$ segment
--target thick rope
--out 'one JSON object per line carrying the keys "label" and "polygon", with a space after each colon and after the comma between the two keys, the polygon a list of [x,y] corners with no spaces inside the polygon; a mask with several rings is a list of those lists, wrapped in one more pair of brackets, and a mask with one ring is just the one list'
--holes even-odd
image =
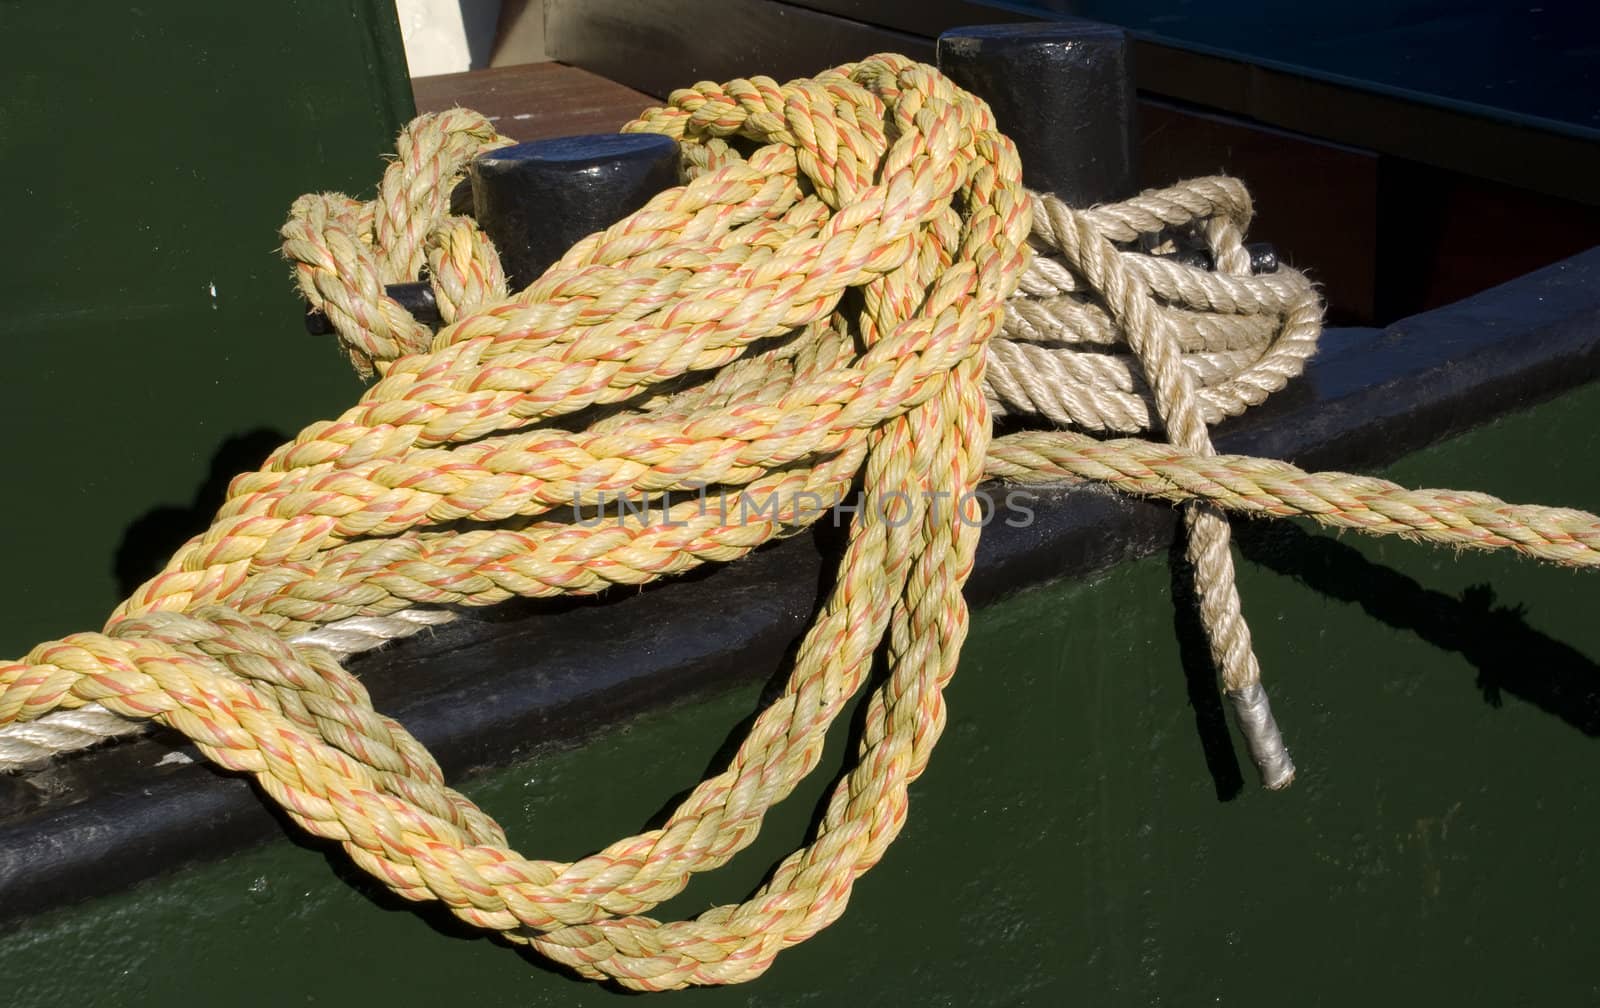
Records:
{"label": "thick rope", "polygon": [[[1308,473],[1281,461],[1244,456],[1194,456],[1160,443],[1135,440],[1102,441],[1065,431],[1018,432],[991,443],[984,476],[1022,483],[1049,483],[1065,480],[1098,481],[1130,494],[1173,501],[1203,500],[1236,514],[1278,517],[1308,517],[1326,526],[1478,549],[1511,549],[1530,557],[1569,566],[1600,566],[1600,524],[1592,514],[1572,509],[1510,504],[1484,493],[1443,490],[1411,490],[1385,480],[1337,473]],[[20,769],[139,730],[146,722],[127,720],[94,705],[57,712],[35,721],[11,724],[0,730],[0,770]],[[321,646],[341,660],[449,621],[454,616],[448,609],[407,609],[388,616],[353,616],[293,637],[291,643]]]}
{"label": "thick rope", "polygon": [[[576,247],[529,288],[508,295],[493,250],[470,220],[449,216],[449,194],[472,155],[503,142],[481,117],[460,109],[412,123],[371,204],[325,194],[297,200],[282,234],[303,293],[331,319],[351,360],[380,380],[339,419],[313,425],[233,484],[217,519],[120,607],[104,630],[44,644],[0,671],[0,725],[34,726],[97,709],[178,729],[217,765],[248,774],[308,832],[340,843],[356,863],[406,898],[430,901],[587,975],[645,990],[744,981],[841,914],[855,878],[877,862],[905,820],[907,787],[923,770],[944,722],[942,689],[953,673],[968,618],[961,592],[979,533],[973,490],[985,476],[1022,480],[1083,478],[1186,504],[1197,582],[1217,664],[1269,785],[1287,774],[1233,588],[1222,507],[1525,553],[1590,566],[1600,557],[1600,520],[1580,512],[1533,508],[1212,453],[1205,426],[1280,389],[1314,349],[1320,306],[1300,273],[1252,276],[1241,244],[1250,204],[1237,182],[1209,178],[1086,211],[1023,192],[1015,152],[983,105],[922,65],[882,55],[785,86],[763,78],[684,89],[628,127],[664,133],[683,144],[686,183]],[[434,760],[397,724],[379,714],[338,658],[448,619],[451,607],[636,584],[742,554],[815,521],[859,488],[862,495],[838,578],[802,644],[782,695],[759,715],[726,769],[697,786],[662,825],[571,864],[524,859],[487,815],[445,785]],[[827,730],[880,663],[854,765],[834,791],[815,833],[746,902],[670,923],[642,916],[751,842],[766,812],[816,766]],[[1031,431],[990,442],[992,408],[1104,433],[1164,429],[1173,443],[1097,439],[1078,431]],[[383,295],[383,284],[428,276],[448,324],[433,334]],[[1206,271],[1161,256],[1185,245],[1205,248],[1220,268]],[[705,490],[747,506],[706,506]]]}
{"label": "thick rope", "polygon": [[[993,411],[1027,413],[1092,430],[1143,430],[1150,427],[1149,392],[1133,356],[1108,352],[1120,339],[1120,329],[1062,259],[1036,256],[1021,283],[1030,296],[1009,299],[1003,335],[990,343],[986,388]],[[1126,251],[1119,253],[1155,292],[1154,311],[1170,315],[1184,353],[1181,359],[1198,386],[1207,424],[1256,404],[1300,372],[1320,333],[1320,308],[1308,282],[1297,272],[1240,280]],[[376,276],[371,220],[377,215],[373,205],[344,215],[345,227],[368,226],[368,233],[334,234],[317,244],[306,238],[308,221],[324,221],[325,208],[353,205],[343,196],[302,198],[285,229],[287,253],[298,258],[302,289],[315,304],[332,305],[335,320],[386,319],[389,302],[375,280],[366,285],[370,303],[360,310],[350,277]],[[1217,214],[1248,217],[1248,197],[1233,179],[1201,179],[1112,207],[1088,211],[1095,224],[1125,240]],[[50,715],[37,726],[0,728],[0,769],[17,769],[141,727],[94,711],[88,719],[73,711]],[[421,624],[366,615],[329,624],[322,640],[337,634],[339,656],[358,653],[415,631]],[[401,351],[381,348],[381,335],[347,321],[340,324],[346,348],[361,367],[386,367]],[[481,136],[486,128],[462,109],[418,124]],[[436,270],[429,274],[449,318],[464,301],[450,290],[466,286]],[[457,257],[449,276],[498,275],[492,249],[482,245],[490,261],[480,269]],[[544,482],[540,491],[546,504],[568,502],[578,489]],[[457,487],[466,486],[460,449],[438,463],[453,472]],[[533,473],[561,463],[531,454],[514,468]],[[441,141],[421,145],[402,136],[401,152],[444,149]],[[457,218],[447,218],[441,231],[454,237],[467,232]],[[430,160],[420,170],[433,179],[451,177]],[[364,250],[343,266],[336,249]],[[406,172],[410,163],[403,155],[386,177]],[[395,491],[393,484],[369,491],[375,500]],[[1052,252],[1047,235],[1034,234],[1035,245]],[[417,610],[444,621],[448,612]],[[704,482],[716,482],[717,473],[703,471]],[[430,235],[424,243],[436,247],[442,243]],[[337,301],[318,301],[329,291]],[[496,445],[502,459],[510,447]],[[467,159],[458,153],[454,169]],[[1228,237],[1243,237],[1238,227]]]}

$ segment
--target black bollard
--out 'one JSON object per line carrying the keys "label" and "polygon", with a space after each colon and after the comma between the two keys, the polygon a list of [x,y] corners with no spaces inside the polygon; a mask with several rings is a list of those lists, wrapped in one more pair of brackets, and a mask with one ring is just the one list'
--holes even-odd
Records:
{"label": "black bollard", "polygon": [[592,135],[531,142],[487,152],[477,157],[470,168],[475,218],[496,247],[513,290],[528,285],[581,238],[604,228],[638,209],[657,193],[677,183],[678,153],[677,142],[656,133]]}
{"label": "black bollard", "polygon": [[[1126,32],[1116,27],[1079,20],[1046,23],[966,28],[949,31],[938,39],[939,68],[958,85],[990,103],[999,128],[1016,143],[1022,162],[1025,184],[1079,208],[1123,199],[1137,193],[1135,162],[1135,102]],[[1276,789],[1289,785],[1295,772],[1262,686],[1257,682],[1236,690],[1223,690],[1265,786]],[[1278,268],[1275,251],[1259,247],[1250,249],[1252,272],[1270,272]],[[1215,268],[1209,251],[1180,249],[1172,258],[1202,268]]]}
{"label": "black bollard", "polygon": [[[676,142],[657,133],[591,135],[534,141],[481,154],[469,168],[475,219],[495,246],[512,290],[527,286],[581,238],[609,226],[641,207],[653,196],[677,183],[678,149]],[[387,285],[384,292],[429,326],[442,320],[429,283],[422,281]],[[313,335],[327,335],[334,329],[324,313],[310,312],[305,325]]]}
{"label": "black bollard", "polygon": [[1054,194],[1071,205],[1082,207],[1124,199],[1138,192],[1135,164],[1136,120],[1128,38],[1122,28],[1080,19],[959,28],[940,35],[937,48],[939,69],[955,83],[990,104],[1000,129],[1018,145],[1026,184],[1033,189]]}

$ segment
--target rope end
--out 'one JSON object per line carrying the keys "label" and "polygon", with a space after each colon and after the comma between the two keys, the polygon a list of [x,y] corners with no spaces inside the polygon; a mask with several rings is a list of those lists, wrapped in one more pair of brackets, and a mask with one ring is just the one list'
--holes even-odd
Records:
{"label": "rope end", "polygon": [[1264,787],[1276,791],[1286,789],[1294,780],[1296,769],[1284,743],[1280,730],[1274,718],[1266,692],[1260,683],[1256,682],[1239,689],[1226,691],[1226,695],[1232,705],[1239,728],[1244,737]]}

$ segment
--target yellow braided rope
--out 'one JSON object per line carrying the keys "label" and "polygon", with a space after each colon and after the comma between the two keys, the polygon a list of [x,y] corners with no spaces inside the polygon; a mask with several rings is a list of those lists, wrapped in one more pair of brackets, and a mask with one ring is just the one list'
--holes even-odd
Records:
{"label": "yellow braided rope", "polygon": [[[1566,564],[1597,563],[1600,520],[1581,512],[1509,506],[1495,500],[1210,453],[1204,424],[1258,402],[1296,372],[1316,339],[1317,301],[1300,274],[1250,279],[1241,246],[1249,199],[1232,180],[1201,180],[1109,207],[1078,211],[1023,191],[1015,152],[982,103],[904,57],[884,55],[784,85],[762,78],[684,89],[628,127],[665,133],[683,143],[687,182],[610,229],[582,241],[528,289],[509,295],[493,249],[470,220],[449,216],[449,192],[471,156],[504,142],[481,116],[460,109],[411,124],[373,202],[322,193],[297,200],[282,235],[303,292],[331,318],[352,361],[382,377],[343,417],[314,425],[234,484],[215,522],[119,608],[104,630],[46,643],[0,670],[0,726],[90,704],[175,727],[219,766],[249,774],[308,832],[340,843],[356,863],[406,898],[441,901],[460,917],[593,977],[644,990],[745,981],[841,914],[854,879],[876,862],[906,819],[906,786],[922,772],[945,720],[941,689],[953,674],[968,618],[961,592],[979,533],[973,490],[982,478],[1092,478],[1138,494],[1485,547],[1507,546]],[[863,493],[837,581],[804,640],[782,695],[762,712],[725,770],[698,785],[662,825],[572,864],[530,860],[511,850],[494,820],[447,786],[430,755],[322,648],[287,640],[308,627],[439,604],[488,605],[512,596],[591,592],[733,558],[815,520],[859,484]],[[641,916],[750,843],[768,810],[816,766],[826,731],[881,657],[888,673],[872,693],[854,766],[834,791],[817,834],[745,902],[669,923]],[[990,404],[1095,429],[1140,430],[1155,416],[1186,447],[1053,430],[990,440]],[[1220,266],[1214,275],[1121,247],[1143,237],[1183,231],[1203,239]],[[434,335],[383,294],[383,284],[422,276],[425,266],[448,324]],[[1236,605],[1211,621],[1221,668],[1254,666]],[[1131,358],[1069,357],[1059,344],[1130,342]],[[754,506],[729,514],[689,495],[709,486],[746,496]],[[638,508],[577,522],[566,509],[623,498]],[[1213,522],[1210,563],[1227,557],[1226,526]],[[1213,567],[1201,577],[1231,594],[1231,576]]]}

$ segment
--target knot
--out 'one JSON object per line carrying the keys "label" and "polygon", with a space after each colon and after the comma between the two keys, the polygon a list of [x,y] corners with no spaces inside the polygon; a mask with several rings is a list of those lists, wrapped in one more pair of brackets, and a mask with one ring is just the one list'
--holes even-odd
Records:
{"label": "knot", "polygon": [[486,118],[465,108],[416,119],[397,140],[397,156],[385,172],[376,199],[364,203],[336,193],[309,194],[296,200],[280,233],[285,255],[295,263],[295,282],[312,309],[326,314],[354,368],[366,378],[398,357],[425,351],[433,333],[384,292],[384,285],[422,279],[424,264],[443,318],[447,323],[466,311],[506,296],[506,284],[497,254],[471,218],[449,215],[451,199],[468,163],[479,153],[513,142],[497,133]]}
{"label": "knot", "polygon": [[[1252,211],[1248,195],[1236,179],[1202,178],[1142,194],[1122,203],[1078,210],[1046,195],[1034,194],[1033,257],[1009,306],[1004,333],[992,346],[987,385],[997,413],[1036,415],[1062,426],[1097,432],[1135,433],[1160,429],[1161,419],[1139,350],[1140,334],[1160,328],[1160,344],[1176,346],[1173,364],[1187,374],[1200,421],[1209,426],[1259,404],[1299,374],[1316,347],[1321,327],[1321,303],[1305,274],[1288,268],[1254,277],[1243,239]],[[1172,256],[1183,250],[1201,250],[1220,267],[1216,272],[1185,264]]]}

